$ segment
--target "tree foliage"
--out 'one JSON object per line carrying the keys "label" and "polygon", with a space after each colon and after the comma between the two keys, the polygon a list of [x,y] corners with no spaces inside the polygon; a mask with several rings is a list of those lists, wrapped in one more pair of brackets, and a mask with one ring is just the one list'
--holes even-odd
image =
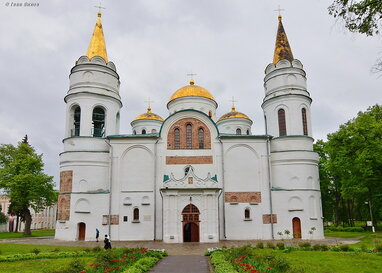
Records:
{"label": "tree foliage", "polygon": [[324,204],[324,216],[330,219],[334,219],[337,224],[342,221],[352,225],[353,219],[365,216],[371,219],[365,202],[370,200],[373,205],[373,215],[376,220],[382,219],[382,106],[376,105],[363,112],[359,112],[357,117],[340,126],[339,130],[335,133],[329,134],[327,142],[320,140],[315,145],[315,150],[320,154],[320,165],[321,185],[322,195]]}
{"label": "tree foliage", "polygon": [[382,0],[335,0],[329,8],[329,14],[333,15],[336,18],[341,18],[344,20],[346,28],[347,28],[352,32],[357,32],[371,36],[379,33],[381,26],[380,20],[382,19]]}
{"label": "tree foliage", "polygon": [[37,212],[54,204],[57,200],[57,194],[54,188],[53,177],[46,175],[43,171],[43,166],[42,155],[37,155],[33,147],[29,145],[25,137],[23,142],[19,142],[17,147],[10,144],[6,144],[0,145],[0,186],[10,198],[11,205],[9,209],[11,213],[20,216],[22,221],[25,221],[25,227],[24,234],[30,235],[30,227],[32,219],[31,217],[30,208]]}

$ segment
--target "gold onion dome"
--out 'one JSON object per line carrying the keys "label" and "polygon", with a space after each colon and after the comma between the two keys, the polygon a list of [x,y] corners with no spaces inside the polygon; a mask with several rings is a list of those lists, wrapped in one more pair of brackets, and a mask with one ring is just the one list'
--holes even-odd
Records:
{"label": "gold onion dome", "polygon": [[287,36],[282,23],[282,18],[280,15],[278,18],[279,20],[277,33],[275,47],[273,62],[273,64],[277,64],[280,60],[284,59],[289,60],[291,63],[294,59],[291,48],[289,44]]}
{"label": "gold onion dome", "polygon": [[189,85],[183,87],[177,90],[171,97],[169,101],[170,102],[176,99],[184,97],[202,97],[207,98],[213,100],[215,100],[212,94],[207,90],[197,85],[195,85],[193,80],[191,80]]}
{"label": "gold onion dome", "polygon": [[106,47],[101,20],[101,14],[102,13],[98,12],[98,16],[96,24],[89,45],[86,56],[90,59],[95,56],[99,56],[104,59],[107,64],[108,62]]}
{"label": "gold onion dome", "polygon": [[246,119],[252,121],[248,116],[240,112],[237,112],[235,107],[233,106],[231,110],[231,112],[227,113],[220,117],[218,121],[222,121],[222,120],[238,118]]}
{"label": "gold onion dome", "polygon": [[163,118],[162,118],[158,115],[151,112],[151,107],[148,107],[147,110],[147,112],[136,117],[133,121],[142,120],[154,120],[163,121]]}

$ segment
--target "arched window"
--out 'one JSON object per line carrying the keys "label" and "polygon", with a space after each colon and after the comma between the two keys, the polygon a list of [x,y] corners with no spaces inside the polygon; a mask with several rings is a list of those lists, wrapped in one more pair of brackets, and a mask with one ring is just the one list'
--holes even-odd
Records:
{"label": "arched window", "polygon": [[199,221],[199,217],[200,213],[198,208],[194,205],[193,204],[189,204],[182,210],[183,220],[184,221]]}
{"label": "arched window", "polygon": [[204,147],[204,132],[203,128],[199,128],[198,136],[199,142],[199,149],[203,149]]}
{"label": "arched window", "polygon": [[208,115],[210,116],[208,117],[212,117],[212,111],[209,111]]}
{"label": "arched window", "polygon": [[278,116],[279,132],[279,136],[285,136],[287,134],[286,129],[285,112],[285,110],[283,109],[279,109],[278,112]]}
{"label": "arched window", "polygon": [[250,219],[250,209],[248,208],[246,208],[244,213],[245,219]]}
{"label": "arched window", "polygon": [[246,134],[249,135],[250,133],[249,129],[248,131],[247,129]]}
{"label": "arched window", "polygon": [[138,208],[134,208],[133,213],[133,221],[139,221],[139,209]]}
{"label": "arched window", "polygon": [[304,135],[308,135],[307,120],[306,113],[306,109],[304,108],[301,109],[302,117],[303,133]]}
{"label": "arched window", "polygon": [[105,132],[105,110],[99,107],[95,107],[93,111],[92,122],[93,120],[93,137],[103,137]]}
{"label": "arched window", "polygon": [[242,129],[238,128],[236,130],[236,135],[241,135],[242,133],[241,134],[241,130]]}
{"label": "arched window", "polygon": [[152,129],[151,132],[152,134],[156,134],[157,133],[156,129]]}
{"label": "arched window", "polygon": [[192,149],[192,128],[191,124],[187,124],[186,127],[186,149]]}
{"label": "arched window", "polygon": [[136,135],[136,130],[134,130],[133,133],[133,135]]}
{"label": "arched window", "polygon": [[80,134],[80,124],[81,114],[81,110],[79,106],[77,106],[74,110],[74,132],[72,132],[72,136],[79,136]]}
{"label": "arched window", "polygon": [[146,135],[146,130],[144,128],[142,131],[143,136],[145,133]]}
{"label": "arched window", "polygon": [[177,127],[174,131],[174,149],[180,149],[180,131]]}

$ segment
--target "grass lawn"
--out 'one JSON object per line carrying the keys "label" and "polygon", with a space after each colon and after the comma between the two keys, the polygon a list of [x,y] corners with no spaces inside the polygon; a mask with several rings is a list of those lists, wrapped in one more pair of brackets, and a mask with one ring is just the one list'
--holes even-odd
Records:
{"label": "grass lawn", "polygon": [[[51,245],[38,245],[22,244],[4,243],[0,243],[0,255],[20,254],[25,253],[31,253],[31,250],[38,248],[41,252],[50,252],[54,250],[58,249],[63,252],[67,251],[82,250],[86,248],[86,247],[63,246]],[[2,272],[1,269],[0,272]]]}
{"label": "grass lawn", "polygon": [[337,273],[341,272],[352,273],[378,273],[382,272],[382,254],[364,253],[338,252],[306,251],[293,251],[289,253],[283,253],[279,252],[279,255],[287,259],[294,268],[303,268],[305,273]]}
{"label": "grass lawn", "polygon": [[352,247],[357,248],[361,248],[361,246],[365,246],[367,248],[372,249],[374,248],[376,243],[382,244],[382,232],[378,232],[374,233],[370,232],[341,232],[331,231],[325,230],[325,236],[328,237],[350,238],[354,238],[359,237],[361,238],[357,238],[362,242],[355,244],[351,245]]}
{"label": "grass lawn", "polygon": [[24,236],[23,233],[24,232],[13,233],[15,232],[4,232],[0,233],[0,239],[20,238],[31,237],[39,237],[54,236],[55,234],[55,230],[53,229],[44,229],[42,230],[32,230],[32,235],[28,236]]}
{"label": "grass lawn", "polygon": [[[4,262],[0,263],[0,272],[5,273],[38,273],[48,269],[53,269],[66,266],[70,263],[73,258],[63,258],[59,259],[46,259],[32,260],[13,262]],[[84,261],[86,265],[93,263],[94,259],[93,257],[84,257],[79,259]]]}

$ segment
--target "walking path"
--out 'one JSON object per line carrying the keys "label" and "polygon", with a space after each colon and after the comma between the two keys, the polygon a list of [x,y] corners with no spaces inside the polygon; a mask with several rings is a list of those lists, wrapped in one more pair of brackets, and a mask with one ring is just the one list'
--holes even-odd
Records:
{"label": "walking path", "polygon": [[[249,241],[245,240],[239,241],[221,241],[217,243],[176,243],[172,244],[164,243],[161,241],[115,241],[111,238],[112,247],[144,247],[150,249],[166,249],[170,255],[204,255],[204,252],[209,248],[221,247],[225,246],[228,248],[249,245],[256,245],[258,241]],[[31,238],[0,239],[0,243],[32,244],[41,245],[75,246],[92,247],[98,246],[103,247],[103,242],[87,241],[65,241],[57,240],[52,237],[29,237]],[[346,244],[352,244],[360,242],[354,238],[349,239],[329,237],[323,240],[311,241],[312,244],[325,244],[329,245]],[[283,242],[287,245],[298,245],[302,240],[286,240]],[[280,241],[270,241],[274,244]],[[265,244],[269,241],[261,241]]]}
{"label": "walking path", "polygon": [[151,273],[180,273],[178,272],[187,273],[208,273],[210,272],[208,260],[206,256],[196,255],[172,255],[174,256],[169,256],[163,259],[152,269]]}

